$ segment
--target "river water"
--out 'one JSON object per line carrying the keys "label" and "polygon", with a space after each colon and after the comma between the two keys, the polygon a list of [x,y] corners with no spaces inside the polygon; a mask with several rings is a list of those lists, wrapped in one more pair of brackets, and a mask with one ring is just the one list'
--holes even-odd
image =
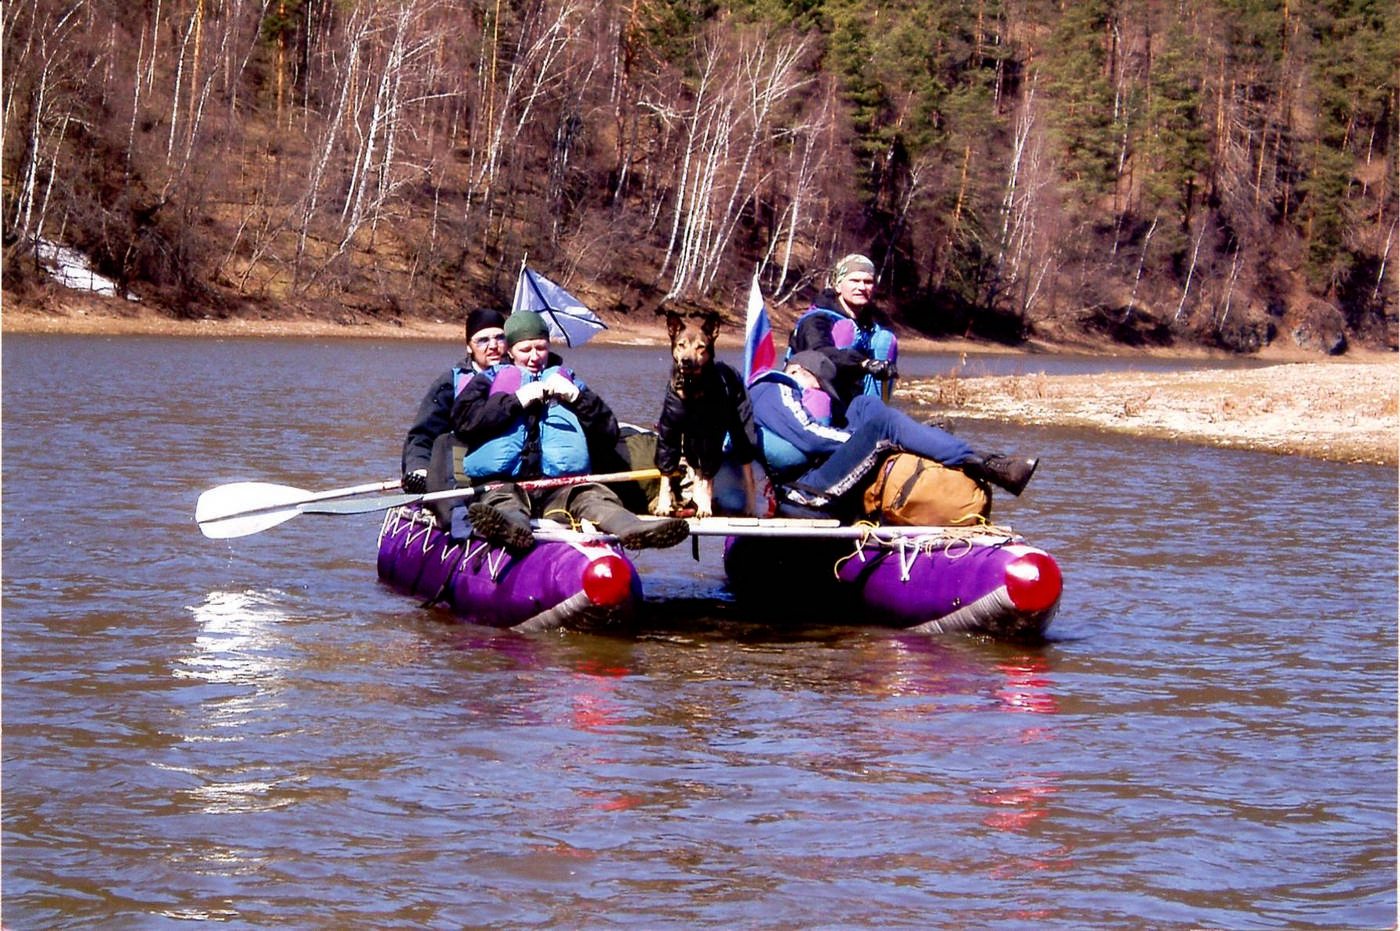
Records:
{"label": "river water", "polygon": [[[459,624],[379,585],[373,572],[377,517],[307,516],[242,540],[206,541],[192,522],[198,492],[237,479],[326,489],[396,476],[400,437],[430,379],[457,358],[445,343],[5,336],[3,343],[3,919],[6,928],[175,927],[203,918],[241,927],[571,927],[1382,928],[1396,923],[1397,476],[1394,470],[1084,433],[970,423],[959,429],[982,444],[1045,457],[1023,498],[998,497],[995,515],[1059,558],[1066,592],[1048,643],[1028,646],[755,616],[725,601],[718,540],[641,557],[649,601],[639,629],[612,636],[564,633],[524,636]],[[663,351],[587,348],[567,357],[625,420],[653,420],[667,369]],[[969,363],[987,372],[1089,371],[1124,361],[992,356]],[[909,359],[908,371],[946,372],[956,358]]]}

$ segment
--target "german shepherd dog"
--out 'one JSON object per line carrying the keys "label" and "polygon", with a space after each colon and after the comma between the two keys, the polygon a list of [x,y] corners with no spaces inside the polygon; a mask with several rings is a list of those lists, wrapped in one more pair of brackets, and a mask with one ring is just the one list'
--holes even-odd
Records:
{"label": "german shepherd dog", "polygon": [[667,325],[672,357],[671,373],[658,427],[657,465],[663,472],[659,495],[652,511],[660,515],[671,515],[680,501],[681,467],[690,486],[696,517],[709,517],[713,512],[714,477],[720,470],[725,436],[729,436],[743,468],[747,513],[754,513],[755,480],[751,462],[756,454],[757,436],[743,380],[731,366],[715,360],[714,349],[720,325],[719,316],[711,314],[698,321],[668,311]]}

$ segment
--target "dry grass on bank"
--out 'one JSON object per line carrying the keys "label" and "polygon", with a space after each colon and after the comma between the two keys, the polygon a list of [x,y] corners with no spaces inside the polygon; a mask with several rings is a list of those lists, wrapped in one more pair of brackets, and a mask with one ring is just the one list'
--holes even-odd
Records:
{"label": "dry grass on bank", "polygon": [[954,375],[912,380],[901,386],[904,398],[913,404],[952,412],[955,418],[1080,427],[1227,447],[1306,455],[1328,460],[1396,465],[1400,457],[1400,367],[1393,359],[1368,362],[1324,362],[1283,364],[1254,368],[1151,373],[1123,372],[1091,375],[958,378]]}

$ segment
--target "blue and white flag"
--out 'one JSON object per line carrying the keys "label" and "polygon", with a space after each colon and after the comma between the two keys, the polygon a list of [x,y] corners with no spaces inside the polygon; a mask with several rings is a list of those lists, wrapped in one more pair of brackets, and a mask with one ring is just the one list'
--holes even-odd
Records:
{"label": "blue and white flag", "polygon": [[533,311],[542,315],[549,326],[551,339],[562,339],[567,347],[581,346],[600,330],[607,328],[605,323],[586,307],[575,297],[558,285],[527,267],[522,267],[515,292],[512,311]]}

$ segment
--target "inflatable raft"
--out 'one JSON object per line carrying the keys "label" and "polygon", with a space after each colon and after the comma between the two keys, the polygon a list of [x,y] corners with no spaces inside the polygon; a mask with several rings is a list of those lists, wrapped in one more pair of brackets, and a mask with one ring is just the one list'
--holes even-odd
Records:
{"label": "inflatable raft", "polygon": [[[1028,639],[1042,635],[1059,606],[1062,582],[1055,559],[1008,530],[840,526],[836,521],[725,519],[692,520],[692,535],[724,537],[724,568],[736,599],[783,619],[887,626],[928,633],[969,632],[1010,639]],[[587,627],[630,621],[643,597],[638,571],[611,536],[570,531],[537,521],[537,544],[527,553],[515,554],[473,538],[463,542],[438,529],[425,511],[401,507],[386,514],[379,538],[378,575],[393,588],[430,604],[442,604],[462,618],[485,625],[531,632],[560,626]]]}
{"label": "inflatable raft", "polygon": [[626,621],[642,598],[641,581],[633,564],[617,545],[597,535],[573,535],[576,539],[544,539],[521,555],[473,538],[459,542],[437,527],[427,511],[402,506],[388,512],[380,529],[377,564],[379,577],[397,591],[422,599],[424,604],[442,604],[462,618],[488,626],[533,632],[560,626],[581,627]]}
{"label": "inflatable raft", "polygon": [[799,610],[806,617],[889,626],[927,633],[969,632],[1009,639],[1033,639],[1042,636],[1058,609],[1063,582],[1057,562],[1045,551],[1030,545],[1011,531],[992,528],[873,528],[853,541],[784,538],[779,536],[733,537],[726,541],[725,566],[731,588],[739,600],[781,610],[786,617]]}

